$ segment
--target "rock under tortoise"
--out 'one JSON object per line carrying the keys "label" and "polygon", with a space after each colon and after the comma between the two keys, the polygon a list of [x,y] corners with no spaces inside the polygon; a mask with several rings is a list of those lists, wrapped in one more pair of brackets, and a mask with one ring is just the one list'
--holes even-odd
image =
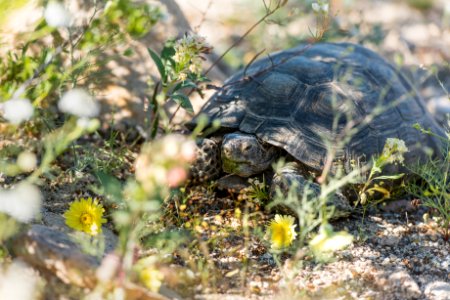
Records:
{"label": "rock under tortoise", "polygon": [[[208,180],[218,178],[222,172],[248,177],[270,169],[273,162],[282,156],[294,162],[275,174],[271,190],[285,182],[288,186],[295,180],[301,188],[307,183],[306,172],[320,174],[327,162],[327,141],[335,144],[339,137],[350,137],[343,147],[337,148],[332,164],[331,175],[339,168],[349,173],[355,165],[370,163],[371,157],[380,154],[387,138],[397,138],[403,140],[409,150],[404,156],[405,164],[413,164],[425,159],[427,148],[439,153],[441,145],[438,138],[422,133],[412,126],[416,124],[439,135],[444,136],[443,131],[426,109],[422,99],[406,77],[378,54],[361,46],[348,43],[319,43],[311,45],[304,45],[270,55],[253,63],[228,79],[203,107],[197,116],[187,124],[192,130],[203,116],[207,116],[209,127],[216,120],[220,121],[220,128],[214,134],[199,141],[200,155],[191,170],[191,176],[194,181]],[[339,208],[348,211],[350,207],[343,197],[337,195],[331,202]],[[409,171],[398,165],[390,165],[384,172],[392,173]],[[308,183],[316,190],[320,189],[315,183]]]}

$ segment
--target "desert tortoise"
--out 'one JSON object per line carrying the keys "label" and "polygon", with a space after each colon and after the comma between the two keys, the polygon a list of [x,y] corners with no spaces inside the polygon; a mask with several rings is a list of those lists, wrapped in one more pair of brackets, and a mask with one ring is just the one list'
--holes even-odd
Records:
{"label": "desert tortoise", "polygon": [[[225,172],[247,177],[261,172],[270,167],[275,158],[284,153],[300,164],[299,175],[306,169],[321,173],[327,158],[326,140],[331,141],[350,128],[356,129],[343,148],[337,149],[333,165],[340,165],[347,173],[355,162],[370,162],[371,156],[380,154],[387,138],[397,138],[404,141],[409,150],[405,155],[406,164],[415,162],[426,157],[424,149],[428,148],[438,152],[441,146],[438,138],[421,133],[412,126],[416,123],[426,129],[444,137],[443,131],[427,111],[420,97],[408,80],[383,58],[369,49],[351,43],[317,43],[279,52],[257,61],[228,79],[220,90],[214,94],[187,126],[191,128],[196,127],[201,115],[207,115],[210,125],[213,120],[220,120],[220,129],[214,135],[222,137],[218,142],[210,139],[202,140],[203,155],[192,171],[194,177],[214,178],[219,175],[221,164]],[[399,172],[399,166],[391,166],[386,172]]]}

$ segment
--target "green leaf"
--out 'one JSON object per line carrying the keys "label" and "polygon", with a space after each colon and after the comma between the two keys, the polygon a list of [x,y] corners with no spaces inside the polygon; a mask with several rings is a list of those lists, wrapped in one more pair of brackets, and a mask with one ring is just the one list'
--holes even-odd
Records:
{"label": "green leaf", "polygon": [[197,88],[197,85],[193,82],[189,80],[184,80],[186,81],[180,82],[174,87],[173,91],[175,92],[181,89],[186,88]]}
{"label": "green leaf", "polygon": [[379,176],[373,179],[376,180],[395,180],[401,178],[405,175],[404,173],[400,173],[400,174],[393,175],[389,175]]}
{"label": "green leaf", "polygon": [[123,53],[124,56],[128,57],[134,54],[134,50],[131,48],[127,48]]}
{"label": "green leaf", "polygon": [[191,113],[193,113],[194,112],[193,107],[188,96],[185,95],[180,93],[175,93],[171,95],[171,98],[183,108],[187,111]]}
{"label": "green leaf", "polygon": [[161,81],[165,84],[167,80],[167,76],[166,71],[164,65],[162,61],[156,52],[154,52],[151,48],[147,48],[150,55],[152,59],[155,63],[157,67],[161,77]]}
{"label": "green leaf", "polygon": [[111,175],[101,171],[96,173],[97,176],[103,188],[103,192],[106,196],[107,198],[116,203],[121,203],[122,201],[122,184],[118,179]]}
{"label": "green leaf", "polygon": [[197,81],[200,82],[211,82],[211,80],[207,77],[203,75],[199,75],[201,76],[198,76]]}
{"label": "green leaf", "polygon": [[173,57],[174,56],[176,52],[174,47],[174,43],[169,43],[165,45],[161,53],[161,58],[165,59],[169,59]]}

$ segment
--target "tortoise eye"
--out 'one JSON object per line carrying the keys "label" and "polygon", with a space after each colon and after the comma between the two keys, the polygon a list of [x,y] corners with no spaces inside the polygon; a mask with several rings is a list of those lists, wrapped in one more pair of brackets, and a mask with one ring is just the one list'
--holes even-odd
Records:
{"label": "tortoise eye", "polygon": [[252,147],[252,145],[250,144],[243,144],[242,149],[241,147],[242,151],[249,151]]}

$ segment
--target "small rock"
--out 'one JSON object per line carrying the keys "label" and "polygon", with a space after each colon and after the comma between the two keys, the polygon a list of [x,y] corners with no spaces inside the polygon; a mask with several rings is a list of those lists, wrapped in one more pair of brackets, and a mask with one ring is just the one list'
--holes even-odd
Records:
{"label": "small rock", "polygon": [[[20,258],[26,262],[31,266],[45,274],[53,274],[60,279],[64,283],[90,289],[95,287],[97,283],[96,270],[100,263],[99,259],[93,256],[83,253],[80,249],[77,243],[73,242],[69,236],[65,233],[46,226],[34,224],[26,231],[20,234],[13,239],[11,252],[15,256]],[[121,282],[125,291],[126,299],[135,300],[168,300],[167,296],[152,292],[142,287],[127,281],[128,282]],[[165,287],[160,292],[167,294],[170,299],[182,299],[176,293]]]}
{"label": "small rock", "polygon": [[391,264],[390,263],[390,259],[388,258],[386,258],[380,263],[384,266]]}
{"label": "small rock", "polygon": [[247,180],[247,179],[234,175],[231,174],[223,177],[217,180],[217,188],[220,190],[224,190],[237,193],[241,190],[250,186],[250,184]]}
{"label": "small rock", "polygon": [[391,288],[392,292],[400,296],[401,299],[414,299],[419,298],[422,294],[418,285],[410,275],[409,273],[403,270],[392,273],[388,278],[389,284]]}
{"label": "small rock", "polygon": [[447,95],[445,95],[440,97],[431,99],[428,103],[427,107],[432,114],[441,122],[445,120],[446,116],[446,114],[450,114],[450,102]]}
{"label": "small rock", "polygon": [[41,225],[32,225],[28,230],[18,235],[13,241],[11,250],[14,255],[21,258],[30,265],[41,271],[54,273],[60,280],[67,284],[73,284],[77,286],[91,288],[95,286],[95,269],[99,264],[99,260],[95,257],[83,253],[75,242],[73,242],[67,234]]}
{"label": "small rock", "polygon": [[393,236],[387,236],[379,239],[379,244],[385,246],[391,247],[395,246],[399,243],[400,239],[399,237]]}
{"label": "small rock", "polygon": [[380,209],[385,212],[400,213],[408,212],[412,212],[416,210],[416,207],[413,206],[410,201],[403,199],[399,200],[395,200],[386,202],[381,205],[380,204]]}
{"label": "small rock", "polygon": [[272,255],[273,254],[268,253],[264,253],[263,255],[259,257],[259,262],[265,264],[272,265],[270,266],[275,266],[276,264],[276,263]]}
{"label": "small rock", "polygon": [[426,285],[424,293],[431,300],[450,300],[450,283],[448,283],[441,281],[435,281],[437,282],[433,282]]}

